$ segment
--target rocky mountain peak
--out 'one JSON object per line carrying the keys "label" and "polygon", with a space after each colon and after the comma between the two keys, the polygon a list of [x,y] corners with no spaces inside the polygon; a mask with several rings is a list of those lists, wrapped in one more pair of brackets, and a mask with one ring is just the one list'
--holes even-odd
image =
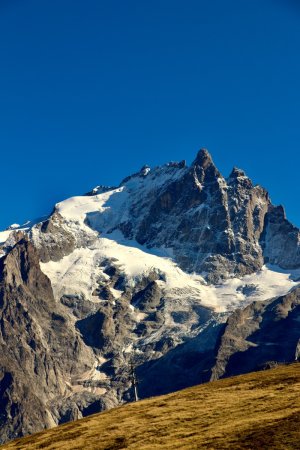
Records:
{"label": "rocky mountain peak", "polygon": [[253,183],[252,181],[246,174],[243,170],[236,167],[235,166],[232,170],[232,171],[226,181],[227,181],[228,186],[239,189],[251,190],[253,187]]}
{"label": "rocky mountain peak", "polygon": [[200,183],[217,183],[217,178],[222,177],[220,173],[214,163],[210,154],[207,149],[202,148],[198,153],[195,159],[192,164],[191,168]]}
{"label": "rocky mountain peak", "polygon": [[149,167],[146,163],[145,166],[144,164],[140,170],[140,174],[142,175],[144,175],[148,174],[151,169],[150,166]]}
{"label": "rocky mountain peak", "polygon": [[277,206],[273,206],[270,208],[270,212],[272,212],[273,217],[280,219],[286,219],[286,215],[285,210],[283,205],[279,205]]}
{"label": "rocky mountain peak", "polygon": [[237,166],[234,166],[230,174],[229,179],[229,180],[231,179],[235,179],[239,177],[246,177],[246,176],[245,172],[241,169],[236,167]]}
{"label": "rocky mountain peak", "polygon": [[211,156],[207,149],[203,148],[201,148],[198,152],[196,157],[193,163],[193,166],[200,166],[205,170],[208,166],[213,165],[213,161]]}

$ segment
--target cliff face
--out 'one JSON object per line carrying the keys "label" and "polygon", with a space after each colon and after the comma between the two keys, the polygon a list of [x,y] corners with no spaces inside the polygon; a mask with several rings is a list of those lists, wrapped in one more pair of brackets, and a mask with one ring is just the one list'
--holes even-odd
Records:
{"label": "cliff face", "polygon": [[299,267],[300,262],[299,229],[294,226],[287,220],[284,209],[281,205],[277,207],[270,205],[268,212],[265,218],[265,223],[262,235],[261,234],[260,242],[263,249],[264,258],[266,262],[277,265],[285,269],[289,269]]}
{"label": "cliff face", "polygon": [[300,287],[291,290],[287,295],[269,301],[252,303],[244,309],[236,311],[229,317],[223,333],[220,334],[218,345],[216,349],[216,360],[212,370],[212,380],[227,376],[250,372],[264,367],[267,362],[276,362],[283,363],[298,360],[300,353]]}
{"label": "cliff face", "polygon": [[59,304],[55,302],[50,281],[46,275],[41,272],[37,253],[32,244],[24,237],[0,262],[1,281],[0,286],[0,348],[1,356],[0,379],[0,402],[1,406],[0,425],[0,438],[2,442],[6,440],[52,426],[60,421],[62,412],[58,409],[54,415],[54,408],[49,406],[58,402],[62,396],[71,396],[72,392],[68,387],[69,378],[90,365],[91,352],[84,345]]}
{"label": "cliff face", "polygon": [[[217,282],[231,274],[242,275],[253,272],[261,267],[263,263],[263,257],[259,242],[260,237],[264,227],[264,219],[270,203],[267,192],[259,186],[254,187],[252,183],[243,173],[235,169],[226,181],[215,166],[208,152],[204,150],[199,152],[191,167],[187,168],[183,175],[153,195],[153,203],[136,230],[133,235],[138,241],[149,246],[157,247],[164,245],[173,249],[175,257],[180,266],[186,270],[192,272],[205,273],[206,278],[212,282]],[[141,211],[133,211],[134,216],[141,215]]]}

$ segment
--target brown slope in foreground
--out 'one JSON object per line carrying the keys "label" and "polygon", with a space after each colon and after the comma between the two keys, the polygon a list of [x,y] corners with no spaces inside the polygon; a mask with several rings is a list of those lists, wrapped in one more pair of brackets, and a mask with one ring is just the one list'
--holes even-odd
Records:
{"label": "brown slope in foreground", "polygon": [[300,363],[269,370],[221,380],[183,390],[179,392],[130,404],[40,433],[2,445],[1,449],[29,450],[34,449],[90,449],[107,450],[130,449],[146,450],[163,449],[278,449],[299,449],[300,441]]}

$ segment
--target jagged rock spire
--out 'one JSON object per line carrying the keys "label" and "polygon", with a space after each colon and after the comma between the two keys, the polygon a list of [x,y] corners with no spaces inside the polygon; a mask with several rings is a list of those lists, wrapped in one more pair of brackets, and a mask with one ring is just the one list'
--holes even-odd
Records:
{"label": "jagged rock spire", "polygon": [[233,168],[230,174],[229,179],[234,178],[241,177],[245,177],[246,175],[244,171],[243,170],[236,167],[233,167]]}
{"label": "jagged rock spire", "polygon": [[192,164],[192,168],[195,172],[197,176],[200,183],[205,181],[209,182],[213,182],[217,180],[217,178],[221,176],[220,172],[219,172],[214,163],[210,154],[207,149],[203,148],[199,150],[199,151],[195,159]]}
{"label": "jagged rock spire", "polygon": [[209,165],[213,165],[212,157],[211,156],[207,149],[203,148],[201,148],[197,154],[196,158],[193,163],[193,165],[197,165],[203,167],[203,169],[206,169]]}
{"label": "jagged rock spire", "polygon": [[249,178],[243,170],[236,167],[233,167],[233,168],[227,180],[228,185],[232,185],[236,186],[237,185],[241,185],[245,188],[252,188],[253,186],[252,180]]}

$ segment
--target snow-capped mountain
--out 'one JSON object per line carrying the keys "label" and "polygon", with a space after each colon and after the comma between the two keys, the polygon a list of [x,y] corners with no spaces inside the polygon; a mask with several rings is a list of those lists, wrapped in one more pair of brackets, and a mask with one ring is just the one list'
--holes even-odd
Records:
{"label": "snow-capped mountain", "polygon": [[[206,150],[201,150],[190,167],[183,161],[151,169],[145,165],[140,172],[128,177],[117,187],[98,186],[85,195],[68,199],[56,205],[50,216],[21,226],[15,225],[0,233],[0,346],[5,356],[0,363],[1,441],[89,414],[128,401],[132,397],[129,368],[133,362],[140,376],[140,396],[170,391],[195,383],[242,371],[238,363],[231,363],[237,352],[248,351],[252,334],[261,329],[262,340],[253,342],[256,352],[247,352],[247,365],[243,359],[243,367],[254,368],[269,359],[283,359],[283,350],[276,354],[277,343],[285,326],[289,327],[288,361],[298,356],[300,334],[298,280],[300,276],[299,230],[287,221],[282,207],[273,206],[266,190],[254,185],[244,172],[235,168],[227,179],[223,178]],[[273,328],[273,345],[267,345],[260,351],[265,339],[270,339],[266,323]],[[277,314],[268,313],[276,305]]]}

